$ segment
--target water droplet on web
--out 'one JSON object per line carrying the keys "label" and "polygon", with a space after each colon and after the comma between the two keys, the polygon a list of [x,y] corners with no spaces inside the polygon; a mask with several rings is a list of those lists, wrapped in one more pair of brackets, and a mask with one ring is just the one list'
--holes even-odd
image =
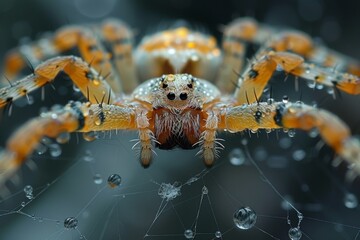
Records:
{"label": "water droplet on web", "polygon": [[358,205],[358,200],[356,196],[354,194],[350,193],[346,193],[343,200],[344,202],[345,207],[352,209],[357,207]]}
{"label": "water droplet on web", "polygon": [[304,150],[300,149],[296,150],[295,150],[292,155],[293,159],[297,161],[300,161],[304,159],[306,155],[306,152]]}
{"label": "water droplet on web", "polygon": [[73,229],[77,228],[78,224],[78,220],[74,217],[69,217],[65,219],[64,222],[64,227],[68,229]]}
{"label": "water droplet on web", "polygon": [[202,190],[202,194],[208,194],[208,188],[205,186],[203,186]]}
{"label": "water droplet on web", "polygon": [[290,228],[290,229],[288,233],[290,239],[293,240],[297,240],[301,239],[302,235],[302,233],[300,229],[301,228],[295,227],[294,228]]}
{"label": "water droplet on web", "polygon": [[233,220],[237,228],[245,230],[252,228],[255,224],[257,219],[257,216],[254,210],[249,207],[242,207],[235,212],[233,216]]}
{"label": "water droplet on web", "polygon": [[26,206],[26,203],[25,202],[21,202],[21,206],[24,207]]}
{"label": "water droplet on web", "polygon": [[290,138],[284,137],[285,138],[281,138],[279,141],[279,145],[282,149],[286,149],[290,148],[292,143]]}
{"label": "water droplet on web", "polygon": [[245,154],[244,154],[242,149],[238,148],[234,148],[229,154],[229,160],[232,165],[238,166],[242,165],[245,161]]}
{"label": "water droplet on web", "polygon": [[193,239],[194,237],[194,232],[190,229],[186,229],[184,233],[185,238],[188,239]]}
{"label": "water droplet on web", "polygon": [[103,180],[100,174],[95,174],[93,178],[95,184],[99,184],[98,185],[103,183]]}
{"label": "water droplet on web", "polygon": [[216,239],[217,238],[221,238],[222,237],[222,233],[220,231],[216,231],[215,234]]}
{"label": "water droplet on web", "polygon": [[33,190],[32,186],[28,185],[26,185],[23,190],[26,196],[26,198],[31,199],[33,198]]}
{"label": "water droplet on web", "polygon": [[73,85],[73,90],[76,92],[80,92],[80,90],[74,83]]}
{"label": "water droplet on web", "polygon": [[62,132],[64,133],[60,133],[56,139],[56,140],[59,144],[63,144],[68,142],[70,139],[70,133],[66,132]]}
{"label": "water droplet on web", "polygon": [[120,175],[116,174],[113,174],[109,176],[107,182],[108,180],[108,185],[112,188],[114,188],[120,185],[121,184],[121,180],[122,180]]}
{"label": "water droplet on web", "polygon": [[315,128],[311,129],[308,133],[308,135],[312,138],[316,138],[319,134],[319,132],[317,128]]}
{"label": "water droplet on web", "polygon": [[48,146],[50,155],[53,157],[58,157],[62,154],[62,150],[59,144],[55,143],[51,144]]}
{"label": "water droplet on web", "polygon": [[241,138],[241,144],[245,146],[246,145],[248,144],[248,139],[247,138],[243,138],[242,140]]}
{"label": "water droplet on web", "polygon": [[86,150],[85,153],[85,155],[81,158],[85,161],[87,162],[91,162],[95,159],[94,158],[90,150]]}

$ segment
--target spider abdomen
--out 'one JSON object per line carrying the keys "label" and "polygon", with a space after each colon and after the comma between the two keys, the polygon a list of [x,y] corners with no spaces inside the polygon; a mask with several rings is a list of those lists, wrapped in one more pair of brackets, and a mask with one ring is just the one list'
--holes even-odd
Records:
{"label": "spider abdomen", "polygon": [[196,147],[195,145],[199,140],[201,134],[200,129],[201,114],[200,113],[201,110],[190,109],[185,111],[178,112],[163,108],[154,110],[154,117],[155,137],[157,141],[156,146],[161,149],[171,149],[177,147],[184,149],[192,149]]}

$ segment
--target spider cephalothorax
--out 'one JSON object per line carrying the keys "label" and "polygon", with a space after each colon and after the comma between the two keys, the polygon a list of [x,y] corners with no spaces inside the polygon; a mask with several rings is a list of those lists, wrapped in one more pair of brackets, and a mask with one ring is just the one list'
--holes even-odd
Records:
{"label": "spider cephalothorax", "polygon": [[[84,132],[114,130],[138,130],[138,141],[133,148],[139,148],[141,164],[145,167],[150,165],[155,147],[166,149],[177,147],[188,149],[198,147],[205,164],[211,166],[223,146],[217,137],[217,131],[239,132],[250,129],[251,131],[296,128],[308,131],[317,128],[323,140],[353,167],[347,176],[351,178],[360,172],[360,141],[351,136],[349,128],[338,118],[329,112],[300,103],[292,103],[287,100],[279,102],[270,99],[262,103],[260,98],[266,85],[275,71],[283,71],[287,74],[306,79],[322,86],[343,91],[352,94],[360,94],[359,62],[314,43],[307,34],[291,31],[283,31],[264,25],[259,25],[256,21],[247,18],[235,21],[225,28],[221,54],[213,37],[184,28],[178,28],[158,33],[144,39],[135,50],[135,58],[132,57],[131,32],[123,22],[112,20],[93,26],[62,28],[52,36],[30,45],[30,51],[23,52],[22,48],[11,51],[6,61],[5,74],[14,78],[26,64],[27,59],[46,60],[35,68],[33,74],[0,89],[0,107],[7,106],[21,96],[25,96],[35,89],[52,82],[60,72],[66,73],[87,99],[87,103],[71,102],[62,109],[42,115],[28,122],[11,137],[5,149],[0,154],[0,182],[5,181],[21,164],[44,136],[55,137],[65,132]],[[261,46],[254,57],[245,65],[246,48],[249,43]],[[81,58],[72,56],[54,57],[75,47],[79,48]],[[142,80],[152,78],[135,87],[138,79]],[[203,78],[216,82],[214,85]],[[243,74],[235,76],[234,71]],[[106,76],[100,74],[106,71]]]}

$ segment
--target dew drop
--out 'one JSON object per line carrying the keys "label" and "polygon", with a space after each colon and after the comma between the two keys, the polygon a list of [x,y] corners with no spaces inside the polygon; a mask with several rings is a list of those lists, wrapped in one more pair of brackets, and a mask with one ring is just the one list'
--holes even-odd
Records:
{"label": "dew drop", "polygon": [[53,157],[58,157],[62,154],[62,150],[59,144],[55,143],[51,144],[48,146],[50,155]]}
{"label": "dew drop", "polygon": [[25,202],[21,202],[21,206],[24,207],[26,206],[26,203]]}
{"label": "dew drop", "polygon": [[85,153],[85,154],[82,158],[83,160],[87,162],[91,162],[94,161],[94,158],[90,150],[86,150]]}
{"label": "dew drop", "polygon": [[193,239],[194,237],[194,232],[190,229],[186,229],[184,233],[185,238],[188,239]]}
{"label": "dew drop", "polygon": [[296,135],[296,131],[293,129],[289,129],[288,134],[288,136],[292,138],[293,137]]}
{"label": "dew drop", "polygon": [[112,188],[118,187],[121,183],[121,179],[122,180],[120,175],[117,174],[113,174],[109,176],[107,181],[109,186]]}
{"label": "dew drop", "polygon": [[308,82],[307,80],[307,85],[310,89],[314,89],[316,85],[316,82],[314,81],[309,80]]}
{"label": "dew drop", "polygon": [[244,138],[241,140],[241,144],[245,146],[246,145],[248,144],[248,139]]}
{"label": "dew drop", "polygon": [[36,146],[36,150],[37,154],[41,155],[45,153],[47,150],[48,149],[47,146],[42,143],[40,143]]}
{"label": "dew drop", "polygon": [[284,95],[282,99],[282,102],[286,104],[287,103],[289,102],[289,97],[286,95]]}
{"label": "dew drop", "polygon": [[245,230],[252,228],[255,224],[257,219],[257,216],[254,210],[249,207],[242,207],[235,212],[233,216],[233,220],[237,228]]}
{"label": "dew drop", "polygon": [[289,238],[292,240],[297,240],[301,239],[302,235],[302,233],[300,229],[301,228],[295,227],[294,228],[290,228],[288,234]]}
{"label": "dew drop", "polygon": [[282,149],[286,149],[290,148],[292,143],[290,138],[284,137],[285,138],[281,138],[279,141],[279,145]]}
{"label": "dew drop", "polygon": [[64,227],[68,229],[76,229],[78,225],[78,220],[74,217],[69,217],[65,219],[64,222]]}
{"label": "dew drop", "polygon": [[68,132],[62,132],[64,133],[60,133],[57,137],[56,140],[59,144],[63,144],[68,142],[70,139],[70,133]]}
{"label": "dew drop", "polygon": [[208,188],[205,186],[203,186],[202,190],[202,194],[208,194]]}
{"label": "dew drop", "polygon": [[83,136],[84,140],[88,141],[89,142],[93,141],[98,138],[98,133],[93,131],[89,132],[87,132],[83,133]]}
{"label": "dew drop", "polygon": [[93,178],[95,184],[99,184],[98,185],[103,183],[103,180],[100,174],[95,174]]}
{"label": "dew drop", "polygon": [[73,85],[73,90],[76,92],[80,92],[80,90],[74,83]]}
{"label": "dew drop", "polygon": [[215,234],[216,239],[217,238],[221,238],[222,237],[222,233],[220,231],[216,231]]}
{"label": "dew drop", "polygon": [[344,202],[345,207],[346,207],[350,209],[356,208],[358,205],[358,200],[356,196],[354,194],[350,193],[346,193],[343,200]]}
{"label": "dew drop", "polygon": [[238,148],[234,148],[229,154],[229,160],[232,165],[238,166],[242,165],[245,161],[245,155],[242,149]]}
{"label": "dew drop", "polygon": [[273,98],[269,98],[267,101],[267,104],[270,105],[274,103],[274,99]]}
{"label": "dew drop", "polygon": [[328,87],[326,91],[329,95],[333,95],[334,93],[334,88],[330,87],[329,88]]}
{"label": "dew drop", "polygon": [[311,129],[308,133],[308,135],[312,138],[316,138],[319,134],[319,132],[317,128],[315,128]]}
{"label": "dew drop", "polygon": [[306,152],[304,150],[300,149],[296,150],[295,150],[292,155],[293,159],[297,161],[300,161],[304,159],[306,155]]}
{"label": "dew drop", "polygon": [[31,185],[26,185],[23,190],[26,196],[26,198],[31,199],[33,198],[33,189]]}

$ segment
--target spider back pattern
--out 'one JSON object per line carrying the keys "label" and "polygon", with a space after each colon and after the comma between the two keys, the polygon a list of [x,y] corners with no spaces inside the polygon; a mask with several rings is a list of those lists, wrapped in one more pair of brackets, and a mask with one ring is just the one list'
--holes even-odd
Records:
{"label": "spider back pattern", "polygon": [[[351,94],[360,94],[359,65],[357,61],[315,43],[304,33],[282,30],[258,23],[251,18],[237,19],[224,29],[223,52],[219,50],[213,37],[184,28],[171,29],[144,38],[132,56],[132,33],[124,22],[112,19],[96,25],[66,27],[57,31],[53,36],[11,51],[6,58],[4,73],[11,78],[10,85],[0,89],[0,107],[8,106],[17,99],[46,84],[50,84],[60,72],[65,72],[86,98],[87,102],[71,101],[63,108],[45,113],[27,122],[10,137],[4,150],[0,152],[0,183],[6,181],[33,151],[43,137],[56,137],[63,133],[80,132],[86,134],[93,131],[126,130],[138,130],[138,141],[133,148],[139,149],[141,166],[148,167],[153,159],[154,146],[164,150],[179,147],[185,149],[198,148],[206,166],[212,166],[223,145],[217,137],[217,131],[239,132],[247,130],[251,131],[295,128],[307,131],[317,128],[324,142],[352,166],[347,176],[352,181],[360,172],[360,141],[351,135],[350,130],[343,121],[330,112],[307,105],[301,102],[292,103],[287,100],[276,102],[272,98],[263,103],[260,99],[267,84],[274,72],[281,71],[287,74]],[[33,73],[19,80],[14,80],[29,58],[32,63],[38,62]],[[259,44],[260,48],[247,65],[244,60],[247,44]],[[56,56],[74,47],[79,48],[80,56]],[[151,78],[135,88],[136,82]]]}

